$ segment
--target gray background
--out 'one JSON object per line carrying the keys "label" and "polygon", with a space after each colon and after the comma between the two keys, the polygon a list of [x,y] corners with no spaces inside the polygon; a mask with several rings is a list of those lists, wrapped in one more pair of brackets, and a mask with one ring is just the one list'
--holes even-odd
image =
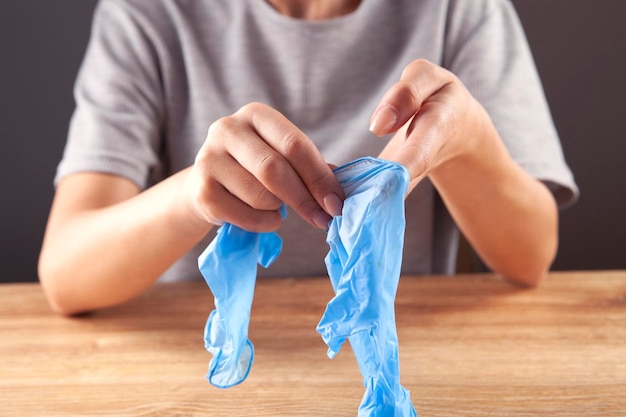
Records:
{"label": "gray background", "polygon": [[[626,223],[623,219],[626,212],[626,166],[623,162],[626,149],[624,129],[626,81],[626,0],[516,0],[515,4],[525,28],[541,75],[568,161],[574,172],[582,193],[579,204],[561,213],[561,247],[553,269],[605,269],[626,268],[625,244]],[[36,281],[36,261],[53,192],[51,181],[63,148],[68,122],[73,108],[72,85],[86,45],[95,0],[1,0],[0,5],[0,138],[2,145],[0,163],[0,281]]]}

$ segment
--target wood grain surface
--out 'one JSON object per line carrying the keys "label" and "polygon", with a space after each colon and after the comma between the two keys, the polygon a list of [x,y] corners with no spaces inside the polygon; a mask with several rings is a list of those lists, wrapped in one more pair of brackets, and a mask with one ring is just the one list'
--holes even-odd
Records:
{"label": "wood grain surface", "polygon": [[[333,291],[327,278],[303,279],[264,279],[258,281],[249,334],[257,352],[251,373],[245,383],[227,390],[214,388],[204,379],[211,356],[203,347],[203,327],[212,307],[212,297],[204,282],[155,285],[138,298],[122,306],[75,318],[64,318],[51,313],[38,284],[0,284],[0,416],[355,416],[364,391],[354,357],[347,343],[334,361],[326,358],[326,348],[315,328]],[[538,289],[519,288],[493,275],[402,277],[396,302],[402,383],[410,392],[419,417],[449,416],[626,416],[626,272],[553,273]]]}

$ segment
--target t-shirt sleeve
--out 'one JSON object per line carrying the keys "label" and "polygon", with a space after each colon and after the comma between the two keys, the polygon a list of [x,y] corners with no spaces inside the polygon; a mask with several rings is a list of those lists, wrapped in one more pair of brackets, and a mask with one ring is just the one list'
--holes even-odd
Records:
{"label": "t-shirt sleeve", "polygon": [[574,203],[579,193],[571,171],[565,161],[561,145],[532,55],[520,21],[510,1],[506,0],[483,1],[482,9],[473,2],[457,1],[454,10],[448,17],[444,66],[457,75],[473,95],[486,109],[512,157],[529,173],[546,184],[553,193],[560,207]]}
{"label": "t-shirt sleeve", "polygon": [[153,173],[160,169],[159,155],[161,144],[161,131],[163,116],[162,86],[156,49],[150,39],[149,27],[139,14],[133,12],[128,3],[115,0],[103,0],[96,7],[89,44],[74,87],[76,106],[70,123],[68,138],[63,157],[57,169],[55,184],[65,176],[79,172],[96,172],[112,174],[128,178],[143,189],[147,186]]}

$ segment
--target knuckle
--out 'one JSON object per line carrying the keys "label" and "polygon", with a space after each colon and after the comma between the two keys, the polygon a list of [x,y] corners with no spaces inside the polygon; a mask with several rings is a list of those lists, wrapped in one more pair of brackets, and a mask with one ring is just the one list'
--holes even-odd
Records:
{"label": "knuckle", "polygon": [[278,210],[282,202],[267,189],[263,188],[261,192],[257,194],[256,199],[260,208],[267,210]]}
{"label": "knuckle", "polygon": [[267,210],[276,210],[280,207],[281,201],[265,187],[256,185],[250,185],[248,189],[249,201],[249,205],[256,209]]}
{"label": "knuckle", "polygon": [[411,77],[412,76],[416,76],[427,73],[433,65],[431,62],[423,58],[415,60],[411,62],[406,66],[402,72],[401,78]]}
{"label": "knuckle", "polygon": [[419,59],[415,60],[408,65],[406,69],[407,74],[415,74],[424,76],[431,75],[439,70],[440,67],[434,64],[430,61],[424,58]]}
{"label": "knuckle", "polygon": [[406,81],[401,81],[397,87],[397,96],[401,97],[401,101],[408,101],[411,109],[418,109],[427,98],[423,92],[413,83]]}
{"label": "knuckle", "polygon": [[318,171],[310,174],[307,180],[307,186],[312,193],[315,194],[319,191],[320,193],[330,188],[332,188],[335,181],[332,172],[327,173],[322,171]]}
{"label": "knuckle", "polygon": [[221,185],[214,181],[203,181],[195,190],[192,195],[192,197],[198,210],[205,219],[210,222],[221,219],[220,206],[219,202],[220,200],[218,196],[221,191]]}
{"label": "knuckle", "polygon": [[209,207],[212,207],[214,204],[216,199],[214,197],[217,191],[217,184],[212,181],[204,181],[198,186],[197,186],[193,192],[193,198],[204,211]]}
{"label": "knuckle", "polygon": [[207,141],[212,141],[224,136],[225,134],[229,134],[235,131],[240,124],[237,119],[236,115],[230,115],[219,118],[215,121],[209,126],[207,134]]}
{"label": "knuckle", "polygon": [[284,177],[286,170],[285,163],[279,155],[275,153],[269,153],[259,160],[257,170],[256,176],[263,184],[267,184]]}
{"label": "knuckle", "polygon": [[252,210],[246,218],[242,218],[238,225],[245,230],[252,232],[259,233],[273,231],[279,228],[282,220],[278,212],[274,211],[268,211]]}
{"label": "knuckle", "polygon": [[297,204],[293,207],[295,211],[307,217],[305,218],[310,218],[312,214],[319,210],[319,205],[314,199],[310,198],[306,198],[296,203]]}
{"label": "knuckle", "polygon": [[210,166],[210,162],[216,157],[217,153],[216,148],[214,144],[211,140],[207,138],[207,139],[195,156],[194,163],[199,169],[203,170],[207,167]]}
{"label": "knuckle", "polygon": [[419,106],[428,99],[429,91],[434,92],[446,85],[453,82],[457,79],[453,74],[439,66],[423,58],[412,62],[404,68],[401,78],[397,85],[397,94],[411,100],[414,105]]}
{"label": "knuckle", "polygon": [[429,61],[425,59],[418,59],[416,67],[416,71],[419,76],[429,80],[433,80],[442,86],[458,81],[458,78],[451,72],[444,68]]}
{"label": "knuckle", "polygon": [[301,141],[302,139],[298,132],[289,132],[284,134],[280,142],[280,146],[282,154],[288,159],[294,156],[299,152],[302,146]]}
{"label": "knuckle", "polygon": [[246,116],[255,114],[266,110],[267,106],[259,102],[251,102],[242,106],[237,112],[238,113]]}

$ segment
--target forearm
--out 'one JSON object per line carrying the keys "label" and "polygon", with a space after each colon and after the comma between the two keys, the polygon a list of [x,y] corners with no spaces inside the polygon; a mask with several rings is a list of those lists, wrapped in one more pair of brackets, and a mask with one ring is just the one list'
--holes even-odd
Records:
{"label": "forearm", "polygon": [[456,223],[486,264],[495,271],[513,280],[526,284],[536,284],[547,272],[555,256],[558,243],[558,213],[555,201],[547,187],[524,171],[509,155],[491,122],[486,120],[474,141],[473,150],[442,165],[430,173],[430,178],[442,197]]}
{"label": "forearm", "polygon": [[174,262],[200,241],[214,224],[229,223],[253,232],[275,231],[282,222],[280,210],[282,203],[292,207],[298,215],[316,227],[325,228],[333,215],[341,214],[343,190],[332,171],[313,142],[281,113],[262,103],[250,103],[231,115],[219,119],[210,126],[206,138],[191,167],[140,193],[136,185],[129,180],[118,176],[92,173],[77,174],[63,178],[57,189],[40,258],[39,275],[51,304],[58,311],[69,314],[117,304],[134,296],[152,283]]}
{"label": "forearm", "polygon": [[[169,266],[201,240],[211,227],[208,223],[199,221],[191,215],[179,195],[183,177],[188,172],[184,171],[145,191],[111,205],[102,201],[102,207],[85,210],[74,210],[75,214],[65,219],[52,220],[47,231],[40,259],[40,278],[53,308],[65,314],[72,314],[118,304],[131,298],[153,283]],[[54,206],[50,217],[56,215]]]}

